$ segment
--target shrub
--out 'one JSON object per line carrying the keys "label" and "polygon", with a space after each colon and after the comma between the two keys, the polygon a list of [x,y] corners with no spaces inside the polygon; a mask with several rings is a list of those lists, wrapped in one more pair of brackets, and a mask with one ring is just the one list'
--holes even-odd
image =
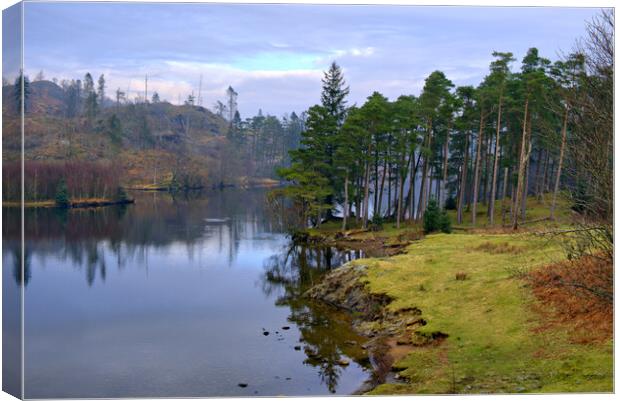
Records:
{"label": "shrub", "polygon": [[70,204],[67,186],[65,180],[61,179],[57,186],[55,197],[55,202],[58,207],[67,208]]}
{"label": "shrub", "polygon": [[431,199],[424,214],[424,232],[429,233],[437,231],[441,231],[447,233],[451,233],[451,224],[448,216],[445,210],[440,210],[436,200]]}
{"label": "shrub", "polygon": [[384,220],[381,216],[377,214],[378,215],[373,215],[373,216],[370,223],[370,230],[373,231],[379,231],[383,229],[383,226]]}
{"label": "shrub", "polygon": [[445,233],[451,233],[451,222],[448,215],[445,210],[442,210],[440,214],[439,223],[439,230]]}

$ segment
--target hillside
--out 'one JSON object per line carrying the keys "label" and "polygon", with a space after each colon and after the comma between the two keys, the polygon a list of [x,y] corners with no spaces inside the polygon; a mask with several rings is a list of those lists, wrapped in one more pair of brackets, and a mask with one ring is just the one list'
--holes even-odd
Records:
{"label": "hillside", "polygon": [[[203,107],[188,105],[177,106],[166,102],[144,103],[114,102],[106,98],[94,117],[85,113],[84,99],[79,100],[77,113],[72,110],[70,87],[62,87],[51,81],[36,81],[29,84],[26,102],[25,135],[24,147],[26,160],[47,161],[80,161],[109,163],[121,168],[121,183],[128,186],[167,185],[173,177],[192,186],[199,186],[235,183],[252,171],[251,165],[240,165],[228,138],[229,124],[226,120]],[[18,161],[21,146],[19,117],[14,85],[7,85],[2,88],[3,104],[3,164]]]}

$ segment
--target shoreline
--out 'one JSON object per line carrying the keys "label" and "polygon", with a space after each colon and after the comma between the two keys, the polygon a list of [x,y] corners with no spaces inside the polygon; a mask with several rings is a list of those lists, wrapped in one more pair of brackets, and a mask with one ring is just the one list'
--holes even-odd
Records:
{"label": "shoreline", "polygon": [[[566,257],[560,244],[546,241],[532,232],[505,233],[494,230],[467,230],[463,233],[421,235],[415,225],[395,230],[389,223],[382,231],[357,230],[339,231],[334,224],[316,229],[308,229],[294,236],[310,245],[322,245],[364,252],[363,258],[348,262],[326,274],[319,283],[309,289],[304,296],[347,312],[352,318],[352,330],[370,339],[365,345],[373,365],[373,376],[353,394],[445,394],[581,392],[609,391],[610,386],[608,365],[595,362],[609,360],[613,340],[601,335],[595,336],[569,320],[561,324],[540,312],[546,303],[530,287],[532,274],[540,274]],[[589,324],[591,318],[583,316],[580,324]],[[557,353],[565,356],[561,359],[553,358]],[[579,331],[579,343],[573,339]],[[586,382],[586,376],[597,378]],[[580,369],[567,369],[568,364]]]}
{"label": "shoreline", "polygon": [[[347,313],[352,317],[352,330],[369,340],[362,346],[367,352],[373,369],[371,377],[364,381],[352,395],[365,395],[384,383],[397,384],[406,384],[397,372],[401,370],[394,365],[412,350],[414,345],[406,339],[407,335],[411,335],[414,328],[423,325],[424,321],[419,316],[419,311],[407,309],[395,313],[388,311],[387,306],[393,299],[383,294],[372,294],[364,284],[367,268],[364,264],[350,261],[327,273],[322,277],[320,282],[305,292],[304,297],[320,302]],[[341,250],[361,251],[365,258],[377,258],[389,257],[406,252],[406,247],[414,241],[423,237],[417,230],[410,230],[391,240],[368,230],[356,229],[344,231],[330,232],[313,229],[296,239],[309,245],[330,246]],[[417,345],[429,345],[434,341],[422,339]],[[361,239],[357,236],[372,234],[372,238]]]}
{"label": "shoreline", "polygon": [[[131,204],[135,203],[135,199],[120,200],[98,199],[93,199],[88,198],[82,199],[70,200],[69,205],[65,207],[58,206],[55,201],[51,200],[41,201],[28,201],[23,203],[23,208],[56,208],[60,209],[67,208],[65,209],[76,208],[89,208],[111,206]],[[22,206],[22,202],[6,201],[2,201],[2,207],[13,208],[18,208]]]}
{"label": "shoreline", "polygon": [[277,188],[284,185],[281,181],[266,179],[253,182],[249,182],[233,183],[206,185],[188,188],[181,188],[174,190],[165,185],[152,185],[154,184],[138,185],[124,186],[124,190],[151,192],[170,192],[199,191],[204,190],[208,191],[223,190],[229,188],[246,190],[264,188]]}

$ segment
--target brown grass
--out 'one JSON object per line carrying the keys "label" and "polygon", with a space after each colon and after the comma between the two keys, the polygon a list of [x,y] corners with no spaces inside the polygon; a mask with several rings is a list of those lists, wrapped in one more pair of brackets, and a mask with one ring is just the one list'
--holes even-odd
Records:
{"label": "brown grass", "polygon": [[523,252],[523,248],[515,245],[509,244],[508,242],[496,243],[489,242],[485,242],[474,249],[482,251],[493,254],[503,254],[507,253],[518,254]]}
{"label": "brown grass", "polygon": [[544,323],[536,330],[545,330],[560,325],[567,326],[572,333],[571,340],[576,343],[602,342],[610,339],[613,333],[613,302],[607,294],[613,294],[613,263],[595,257],[589,256],[576,260],[563,262],[547,266],[530,273],[527,278],[538,301],[535,308],[538,313],[542,314]]}
{"label": "brown grass", "polygon": [[462,281],[467,279],[468,278],[467,273],[463,272],[457,272],[455,275],[455,279],[458,281]]}

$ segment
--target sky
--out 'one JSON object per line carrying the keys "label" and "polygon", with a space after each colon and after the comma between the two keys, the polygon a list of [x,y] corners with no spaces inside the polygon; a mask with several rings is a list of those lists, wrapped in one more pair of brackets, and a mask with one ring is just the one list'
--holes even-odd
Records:
{"label": "sky", "polygon": [[584,34],[585,21],[590,19],[600,11],[594,8],[439,7],[407,6],[187,4],[146,3],[79,3],[27,2],[24,11],[24,69],[32,78],[42,69],[46,79],[82,78],[87,71],[96,77],[104,73],[109,97],[118,88],[129,92],[131,100],[144,90],[144,77],[147,73],[149,93],[157,91],[162,99],[175,103],[185,100],[190,93],[198,94],[201,79],[202,104],[210,109],[217,100],[224,101],[226,88],[230,85],[238,92],[238,105],[242,118],[251,117],[260,109],[266,114],[281,116],[292,111],[300,112],[319,102],[323,72],[334,59],[341,66],[350,89],[349,104],[361,104],[375,90],[393,100],[403,94],[419,94],[426,78],[433,70],[441,70],[457,85],[478,84],[487,73],[493,51],[512,51],[519,62],[512,64],[515,71],[528,48],[537,46],[541,55],[554,60],[574,47],[576,39]]}

